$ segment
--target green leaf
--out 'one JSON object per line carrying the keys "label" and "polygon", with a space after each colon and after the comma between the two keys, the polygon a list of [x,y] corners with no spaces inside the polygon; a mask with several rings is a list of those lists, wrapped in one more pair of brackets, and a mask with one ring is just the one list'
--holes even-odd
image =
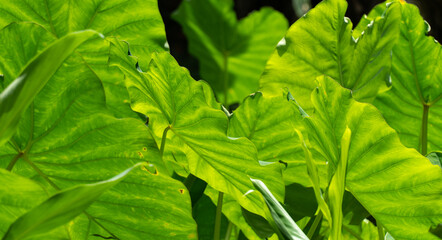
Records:
{"label": "green leaf", "polygon": [[341,152],[339,161],[337,164],[337,168],[333,176],[329,186],[328,193],[330,208],[331,215],[332,219],[331,223],[332,223],[331,229],[330,238],[335,240],[342,239],[343,210],[343,202],[345,187],[345,183],[349,149],[351,140],[351,131],[347,126],[342,136],[340,144],[341,148]]}
{"label": "green leaf", "polygon": [[[88,216],[82,214],[73,221],[57,230],[58,238],[71,238],[91,239],[96,234],[107,237],[117,237],[121,239],[168,239],[173,238],[192,239],[196,238],[196,227],[191,215],[190,200],[183,184],[178,182],[163,174],[162,162],[156,144],[143,123],[137,119],[123,118],[115,118],[107,108],[102,83],[97,75],[84,60],[82,53],[74,52],[59,67],[25,112],[19,123],[17,132],[8,143],[0,147],[0,167],[9,169],[16,174],[32,179],[42,186],[47,193],[53,194],[59,190],[69,188],[79,184],[92,183],[110,178],[138,162],[147,161],[156,166],[134,170],[124,181],[105,193],[87,209]],[[42,48],[49,33],[45,31],[41,34],[41,41],[36,41],[32,38],[26,38],[27,34],[39,32],[42,28],[36,24],[21,23],[8,26],[21,30],[9,31],[3,29],[1,33],[10,45],[16,44],[9,54],[8,49],[0,49],[0,56],[18,56],[14,62],[4,61],[0,71],[14,69],[7,74],[13,77],[19,75],[20,64],[29,61],[26,57]],[[7,195],[15,193],[14,185],[8,185]],[[28,55],[20,55],[19,50],[25,48],[29,50]],[[13,222],[5,221],[0,226],[8,226]],[[54,239],[49,232],[44,239]],[[9,211],[10,201],[3,208]],[[93,42],[89,42],[87,47],[94,47]],[[167,216],[163,212],[172,212]],[[13,41],[20,38],[24,41]],[[14,215],[15,219],[21,215]],[[100,46],[105,43],[96,43]]]}
{"label": "green leaf", "polygon": [[213,95],[205,82],[193,80],[187,70],[181,68],[169,53],[154,53],[150,64],[146,72],[141,72],[135,68],[136,64],[135,60],[127,55],[127,46],[120,42],[114,42],[113,52],[114,56],[113,61],[126,73],[128,90],[132,101],[131,105],[134,110],[149,117],[149,125],[159,141],[167,135],[165,149],[169,149],[171,155],[175,156],[184,153],[187,159],[181,163],[186,170],[205,181],[218,191],[229,194],[245,208],[257,214],[261,213],[261,200],[256,197],[249,199],[242,195],[254,187],[246,176],[256,176],[265,180],[274,190],[276,195],[281,199],[283,198],[283,183],[278,171],[269,171],[258,163],[255,145],[245,138],[231,138],[226,135],[227,131],[228,120],[225,114],[215,102]]}
{"label": "green leaf", "polygon": [[424,157],[419,154],[416,150],[404,147],[393,129],[388,126],[377,109],[371,105],[357,102],[351,97],[351,92],[342,88],[335,81],[325,78],[320,78],[317,88],[312,92],[311,96],[315,109],[315,114],[305,119],[306,126],[312,134],[308,136],[313,147],[327,159],[331,169],[335,172],[342,155],[341,150],[344,146],[340,142],[348,125],[352,133],[348,155],[346,182],[346,188],[396,239],[431,239],[435,238],[427,231],[432,225],[441,222],[442,216],[442,204],[440,200],[442,172],[438,166],[434,166]]}
{"label": "green leaf", "polygon": [[[283,173],[285,185],[293,183],[299,183],[306,186],[312,186],[308,178],[306,166],[302,148],[298,137],[294,129],[298,129],[302,130],[303,126],[300,119],[299,112],[293,110],[290,103],[286,99],[281,92],[280,96],[270,97],[263,95],[260,91],[247,97],[244,101],[233,113],[230,119],[228,135],[234,137],[246,137],[253,142],[258,151],[258,159],[263,162],[280,162],[281,167],[285,168],[284,164],[288,165]],[[325,163],[321,161],[316,161],[317,164],[325,166]]]}
{"label": "green leaf", "polygon": [[400,26],[400,36],[396,45],[393,49],[393,61],[391,74],[392,82],[392,89],[379,95],[374,104],[382,113],[388,124],[397,131],[403,144],[408,147],[413,147],[425,155],[429,152],[442,149],[442,101],[440,101],[442,94],[442,47],[434,38],[428,36],[429,26],[422,18],[417,7],[411,4],[401,3],[402,15],[402,20]]}
{"label": "green leaf", "polygon": [[297,225],[274,196],[263,182],[257,179],[251,179],[254,185],[263,196],[274,220],[276,224],[285,237],[289,239],[295,239],[308,240],[307,236],[304,233]]}
{"label": "green leaf", "polygon": [[353,96],[360,101],[371,102],[380,90],[384,90],[386,81],[389,75],[391,63],[391,50],[398,36],[398,27],[400,20],[400,8],[398,3],[390,4],[383,16],[374,19],[372,23],[365,27],[364,34],[355,39],[352,35],[352,24],[349,19],[344,17],[347,6],[346,0],[324,0],[291,26],[285,38],[285,45],[279,46],[268,62],[264,73],[261,79],[260,84],[264,93],[279,94],[282,88],[288,87],[296,99],[301,102],[304,109],[310,113],[313,106],[310,102],[309,94],[314,89],[316,77],[323,75],[333,78],[343,86],[352,90]]}
{"label": "green leaf", "polygon": [[[91,1],[83,0],[74,2],[51,0],[36,0],[31,3],[26,0],[20,0],[14,1],[0,0],[0,29],[12,22],[21,23],[32,22],[42,27],[47,33],[44,40],[50,39],[54,40],[61,38],[69,33],[86,29],[92,29],[101,33],[106,37],[114,37],[132,44],[131,52],[139,56],[144,56],[140,65],[146,67],[149,61],[150,54],[155,51],[164,51],[166,40],[164,25],[158,9],[158,4],[156,0],[134,0],[130,1],[112,0],[105,0]],[[103,83],[106,94],[106,100],[114,114],[120,117],[125,116],[137,117],[130,109],[128,93],[124,83],[124,76],[116,69],[109,69],[108,64],[109,43],[105,41],[89,41],[87,45],[78,49],[84,61],[100,78]],[[11,42],[20,42],[20,39],[28,41],[32,40],[36,41],[43,40],[36,35],[32,35],[22,38],[10,39]],[[13,57],[22,54],[18,52],[15,56],[8,54],[0,56],[0,72],[2,62],[4,58],[15,61]],[[33,48],[24,47],[23,53],[34,55]],[[11,81],[10,76],[5,73],[6,84]],[[13,46],[13,44],[7,44],[6,46]]]}
{"label": "green leaf", "polygon": [[[47,232],[59,226],[68,222],[80,214],[104,192],[111,188],[123,180],[130,171],[139,166],[138,164],[110,179],[96,183],[90,184],[78,185],[72,188],[67,189],[57,193],[19,218],[11,225],[6,233],[3,237],[4,240],[21,239]],[[6,174],[4,170],[0,170],[2,174]],[[7,180],[4,184],[10,184]]]}
{"label": "green leaf", "polygon": [[244,97],[258,89],[258,80],[264,69],[266,63],[272,52],[287,30],[287,22],[283,15],[269,8],[263,8],[238,21],[234,11],[233,11],[233,0],[193,0],[183,1],[173,16],[182,26],[185,33],[189,40],[189,51],[199,60],[200,68],[200,73],[203,79],[210,83],[214,90],[218,100],[227,106],[241,101]]}
{"label": "green leaf", "polygon": [[[59,67],[73,52],[77,47],[98,33],[91,31],[80,31],[82,32],[72,33],[56,41],[29,62],[20,73],[17,78],[2,91],[0,95],[0,146],[9,140],[15,132],[19,121],[23,113],[29,106],[40,91],[46,84],[49,79],[53,76]],[[0,38],[9,36],[7,31],[18,31],[22,30],[14,24],[3,30]],[[4,42],[1,38],[0,42]]]}
{"label": "green leaf", "polygon": [[429,159],[432,164],[437,165],[442,168],[442,152],[438,151],[437,152],[433,152],[429,153],[426,157]]}

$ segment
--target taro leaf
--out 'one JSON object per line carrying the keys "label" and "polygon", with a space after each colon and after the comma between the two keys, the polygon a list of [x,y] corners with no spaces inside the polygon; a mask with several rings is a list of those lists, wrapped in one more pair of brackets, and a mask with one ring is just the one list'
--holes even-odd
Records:
{"label": "taro leaf", "polygon": [[[50,195],[60,189],[65,189],[80,184],[101,181],[112,177],[143,159],[155,164],[161,173],[161,160],[155,143],[143,123],[135,119],[113,117],[106,107],[104,93],[100,80],[84,61],[81,54],[75,52],[66,59],[34,100],[21,119],[16,134],[9,143],[0,147],[0,167],[11,169],[15,173],[32,179],[40,184]],[[103,195],[88,210],[89,216],[81,215],[58,232],[67,238],[67,234],[73,238],[90,239],[95,233],[107,237],[116,236],[122,239],[166,239],[175,236],[179,238],[196,238],[196,228],[190,212],[190,200],[187,192],[179,193],[185,186],[163,175],[153,175],[146,169],[135,171],[122,182]],[[36,41],[32,38],[27,38],[28,34],[37,32],[41,27],[35,24],[19,23],[8,27],[24,28],[19,31],[1,31],[5,40],[23,39],[15,42],[16,46],[9,54],[8,49],[0,48],[1,56],[16,56],[16,61],[3,62],[2,69],[15,69],[9,73],[13,80],[24,66],[10,67],[14,64],[28,62],[31,55],[21,55],[16,51],[20,49],[28,49],[28,53],[37,52],[44,39],[48,39],[49,32],[43,31],[41,41]],[[16,193],[14,185],[9,185],[8,194]],[[2,222],[2,226],[13,222]],[[149,171],[155,173],[155,169]]]}
{"label": "taro leaf", "polygon": [[391,50],[398,36],[399,31],[400,11],[398,2],[390,4],[383,16],[377,18],[364,29],[364,34],[355,39],[352,35],[352,24],[349,19],[344,17],[347,6],[346,0],[325,0],[319,4],[291,26],[285,38],[285,45],[279,46],[268,62],[260,83],[263,93],[270,92],[279,94],[282,88],[288,87],[297,100],[303,103],[303,109],[310,113],[313,106],[310,102],[309,93],[315,88],[315,80],[317,76],[326,75],[331,77],[345,87],[352,90],[354,97],[360,101],[372,101],[378,92],[384,89],[389,75],[391,63]]}
{"label": "taro leaf", "polygon": [[[19,121],[23,113],[29,106],[32,102],[34,98],[40,91],[64,61],[77,47],[97,33],[93,31],[83,31],[70,34],[60,39],[47,48],[26,65],[19,75],[0,95],[0,146],[9,140],[15,132]],[[13,24],[3,30],[0,36],[0,42],[5,42],[4,37],[11,37],[7,31],[21,31],[20,27],[13,23]],[[1,45],[11,51],[7,45]],[[31,35],[37,32],[26,33]]]}
{"label": "taro leaf", "polygon": [[311,96],[315,109],[315,115],[305,118],[305,124],[312,134],[309,136],[310,142],[328,161],[331,168],[335,170],[340,158],[341,139],[347,126],[352,132],[349,150],[346,180],[346,188],[368,211],[378,221],[397,239],[431,239],[435,238],[427,230],[433,225],[442,221],[442,203],[440,199],[442,191],[442,172],[439,167],[432,164],[415,150],[403,146],[394,130],[388,126],[376,108],[369,104],[360,103],[352,99],[350,91],[340,87],[338,83],[328,78],[320,78],[318,87],[312,92]]}
{"label": "taro leaf", "polygon": [[251,179],[254,185],[263,196],[267,205],[270,210],[272,216],[277,226],[281,232],[287,239],[300,240],[308,240],[307,236],[304,233],[293,220],[278,201],[273,195],[263,182],[257,179]]}
{"label": "taro leaf", "polygon": [[259,177],[269,184],[277,196],[282,200],[284,188],[280,174],[276,171],[271,171],[258,163],[255,145],[245,138],[232,138],[226,136],[228,121],[226,115],[216,103],[208,85],[201,81],[194,81],[186,69],[180,67],[169,53],[154,53],[150,65],[145,73],[136,69],[135,59],[127,55],[127,45],[121,42],[114,42],[112,49],[112,61],[124,71],[127,78],[126,82],[131,99],[131,105],[134,110],[149,117],[149,125],[158,139],[163,139],[167,144],[161,144],[163,150],[169,148],[174,156],[180,152],[184,152],[187,159],[186,162],[181,162],[189,172],[205,181],[212,187],[219,191],[229,194],[245,208],[252,212],[260,214],[262,201],[255,195],[251,198],[242,196],[249,190],[254,188],[247,176]]}
{"label": "taro leaf", "polygon": [[402,21],[400,25],[400,36],[397,44],[393,49],[393,59],[391,75],[392,81],[392,89],[379,95],[374,104],[382,113],[388,124],[397,131],[403,144],[408,147],[413,147],[425,155],[429,152],[442,149],[442,101],[439,100],[442,98],[442,46],[432,37],[427,37],[430,27],[422,18],[417,7],[411,4],[402,3]]}
{"label": "taro leaf", "polygon": [[[129,172],[141,164],[137,164],[114,177],[110,179],[96,183],[79,185],[62,191],[57,193],[20,217],[11,225],[6,233],[3,237],[4,240],[22,239],[47,232],[57,227],[70,221],[80,214],[104,192],[108,190],[123,180]],[[4,170],[0,169],[3,185],[11,185],[11,182],[22,184],[27,181],[31,182],[30,192],[33,192],[35,183],[27,179]]]}
{"label": "taro leaf", "polygon": [[189,52],[199,59],[201,77],[212,86],[219,101],[226,105],[237,103],[249,94],[258,89],[258,80],[264,69],[266,63],[272,52],[287,30],[287,21],[280,13],[269,8],[264,8],[238,21],[233,10],[233,0],[191,0],[182,2],[180,6],[173,16],[183,27],[183,29],[189,40]]}
{"label": "taro leaf", "polygon": [[[145,60],[141,65],[146,67],[152,51],[163,51],[166,40],[164,26],[158,7],[157,0],[133,0],[129,1],[113,0],[105,0],[91,1],[87,0],[73,1],[43,0],[16,0],[12,1],[6,0],[0,0],[0,29],[12,22],[30,22],[38,24],[48,31],[52,40],[60,38],[69,33],[86,29],[93,29],[107,37],[115,37],[132,43],[131,51]],[[124,84],[124,79],[117,69],[113,70],[108,68],[108,61],[109,43],[104,41],[91,41],[90,45],[78,49],[87,65],[99,76],[104,85],[106,96],[106,100],[111,110],[118,116],[137,116],[130,110],[128,94]],[[5,73],[6,84],[12,81]],[[36,36],[32,36],[35,42],[41,40]],[[2,56],[6,58],[12,56],[7,54]],[[4,60],[0,58],[0,65]],[[25,49],[26,54],[30,49]],[[20,41],[19,37],[14,41]]]}
{"label": "taro leaf", "polygon": [[[283,95],[272,97],[264,96],[260,91],[247,97],[237,110],[236,109],[230,119],[228,135],[234,137],[246,137],[254,143],[258,151],[258,160],[265,162],[282,162],[281,167],[284,168],[283,164],[287,164],[287,169],[283,172],[285,184],[298,183],[307,186],[311,186],[307,173],[303,151],[300,144],[299,138],[293,129],[303,129],[303,125],[300,121],[299,111],[293,111],[290,104]],[[320,170],[325,170],[325,163],[322,161],[317,161],[317,165],[324,166]],[[326,180],[322,183],[326,184]]]}

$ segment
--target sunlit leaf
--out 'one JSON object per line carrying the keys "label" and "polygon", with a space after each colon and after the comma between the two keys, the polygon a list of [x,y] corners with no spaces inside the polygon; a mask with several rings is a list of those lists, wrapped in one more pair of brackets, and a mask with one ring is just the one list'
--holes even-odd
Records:
{"label": "sunlit leaf", "polygon": [[334,79],[346,88],[351,89],[354,97],[361,101],[372,101],[379,90],[385,90],[391,66],[391,50],[398,36],[398,27],[400,20],[400,8],[398,3],[390,4],[383,16],[376,18],[364,28],[364,34],[356,38],[352,37],[352,22],[344,16],[347,8],[347,2],[343,0],[325,0],[320,3],[292,25],[285,37],[285,44],[278,47],[268,62],[260,83],[264,92],[279,94],[282,88],[288,87],[297,100],[303,103],[303,109],[310,113],[313,106],[309,101],[309,93],[314,89],[316,76],[326,75]]}
{"label": "sunlit leaf", "polygon": [[439,167],[432,164],[415,150],[403,146],[394,130],[389,127],[383,119],[380,113],[371,105],[358,102],[351,98],[351,93],[338,85],[335,81],[325,78],[320,78],[317,88],[312,92],[311,96],[315,109],[315,114],[305,119],[306,126],[312,134],[308,136],[313,147],[328,160],[331,168],[335,171],[342,155],[340,141],[347,126],[352,132],[349,150],[346,180],[346,188],[370,213],[378,221],[397,239],[406,238],[416,239],[420,238],[431,239],[435,237],[427,230],[433,225],[442,221],[442,202],[440,201],[442,173]]}
{"label": "sunlit leaf", "polygon": [[[227,116],[214,101],[213,95],[205,82],[193,80],[187,70],[179,66],[171,55],[167,53],[153,54],[151,63],[145,73],[136,69],[134,59],[127,55],[127,45],[116,41],[113,48],[114,56],[113,62],[119,66],[126,74],[128,91],[131,97],[131,105],[134,110],[149,117],[149,125],[157,138],[163,139],[167,136],[165,148],[169,148],[173,151],[185,153],[187,160],[184,167],[191,173],[207,182],[212,188],[230,195],[245,208],[252,212],[259,214],[262,210],[260,206],[261,200],[255,197],[252,199],[242,196],[253,187],[247,176],[253,176],[258,177],[269,184],[275,191],[275,195],[282,199],[284,189],[281,177],[277,171],[269,171],[258,163],[255,145],[245,138],[231,138],[226,135],[228,122]],[[180,149],[175,144],[179,144]]]}
{"label": "sunlit leaf", "polygon": [[427,36],[430,29],[428,24],[422,18],[417,7],[411,4],[401,3],[402,15],[402,20],[400,26],[400,36],[397,43],[393,49],[393,61],[391,74],[392,84],[392,89],[378,96],[374,104],[382,113],[388,124],[397,131],[403,144],[408,147],[413,147],[424,155],[428,152],[442,150],[442,101],[439,101],[442,97],[442,46],[432,37]]}

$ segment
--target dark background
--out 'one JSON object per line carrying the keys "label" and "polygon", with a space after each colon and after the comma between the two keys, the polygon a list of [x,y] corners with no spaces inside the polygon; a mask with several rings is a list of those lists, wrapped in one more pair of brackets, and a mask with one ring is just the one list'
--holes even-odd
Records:
{"label": "dark background", "polygon": [[[187,40],[179,24],[169,17],[178,7],[182,0],[158,0],[159,8],[165,24],[167,37],[171,53],[178,61],[181,65],[188,68],[194,78],[199,79],[198,68],[198,63],[196,59],[188,54]],[[298,19],[296,12],[301,10],[294,8],[293,0],[234,0],[235,6],[235,11],[239,19],[248,15],[251,11],[259,9],[264,6],[269,6],[284,14],[290,25]],[[440,43],[442,39],[442,0],[406,0],[418,6],[424,19],[430,24],[431,28],[430,35],[434,36]],[[379,0],[347,0],[348,3],[347,16],[352,20],[354,28],[363,14],[368,14],[368,12],[376,5],[385,1]],[[302,1],[310,2],[310,6],[313,7],[321,1],[319,0],[297,0]]]}

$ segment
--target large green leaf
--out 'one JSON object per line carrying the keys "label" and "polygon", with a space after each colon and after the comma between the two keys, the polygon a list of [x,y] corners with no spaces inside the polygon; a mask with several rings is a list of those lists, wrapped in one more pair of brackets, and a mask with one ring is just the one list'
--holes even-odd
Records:
{"label": "large green leaf", "polygon": [[[100,79],[84,60],[81,53],[74,52],[62,64],[34,100],[21,119],[16,134],[9,143],[0,147],[0,167],[10,169],[15,173],[32,179],[42,186],[45,191],[51,194],[60,189],[65,189],[80,184],[101,181],[112,177],[143,159],[155,164],[161,173],[161,159],[154,141],[149,135],[143,122],[135,119],[124,118],[118,119],[106,108],[104,91]],[[121,239],[141,239],[196,238],[196,227],[191,215],[189,197],[182,184],[158,172],[154,168],[135,171],[122,182],[106,193],[87,210],[88,216],[83,214],[57,232],[63,236],[84,239],[93,238],[93,233],[105,236],[116,236]],[[8,31],[5,27],[0,34],[13,45],[14,39],[22,39],[10,53],[5,48],[0,48],[0,56],[16,56],[16,61],[5,61],[1,69],[15,69],[8,73],[13,80],[23,66],[11,67],[15,64],[26,63],[32,55],[19,55],[15,50],[27,48],[29,52],[36,53],[50,33],[46,31],[41,32],[41,41],[24,37],[31,33],[41,31],[42,27],[35,24],[21,23],[7,26],[20,30]],[[14,194],[16,190],[13,185],[8,185],[6,194]],[[9,205],[5,204],[5,212],[9,212]],[[13,222],[1,222],[3,226]]]}
{"label": "large green leaf", "polygon": [[392,82],[392,88],[390,91],[380,94],[374,103],[380,110],[385,118],[388,124],[394,128],[398,133],[403,144],[408,147],[412,147],[418,150],[425,156],[428,152],[442,150],[442,101],[440,101],[442,94],[442,48],[440,44],[431,37],[428,37],[429,26],[422,18],[417,7],[411,4],[401,3],[402,15],[402,21],[400,25],[400,36],[396,45],[393,49],[393,61],[391,74]]}
{"label": "large green leaf", "polygon": [[[286,185],[296,182],[307,186],[311,186],[307,173],[303,151],[300,144],[299,138],[294,129],[298,129],[302,130],[303,126],[300,120],[299,112],[293,110],[290,104],[283,95],[281,91],[279,96],[271,97],[264,96],[260,91],[246,98],[239,108],[234,111],[229,123],[229,128],[228,135],[234,137],[246,137],[254,143],[258,151],[258,160],[271,163],[280,161],[284,164],[288,164],[284,172],[284,181]],[[318,161],[317,165],[325,165],[324,162]]]}
{"label": "large green leaf", "polygon": [[[133,53],[143,57],[144,62],[140,62],[141,66],[146,66],[152,51],[164,51],[164,45],[166,41],[164,26],[156,0],[135,0],[131,1],[113,0],[103,0],[93,1],[85,0],[77,1],[39,0],[30,1],[26,0],[0,0],[0,29],[12,22],[30,22],[38,24],[49,33],[44,40],[60,38],[69,33],[86,29],[93,29],[107,37],[116,37],[131,43]],[[124,77],[115,69],[108,69],[108,61],[109,43],[105,41],[91,41],[88,46],[80,47],[77,52],[81,52],[81,56],[88,65],[100,78],[104,85],[106,96],[106,100],[110,108],[116,115],[121,116],[135,115],[130,111],[129,98],[124,83]],[[11,82],[10,75],[1,71],[5,76],[6,85]],[[24,54],[33,53],[34,49],[30,48],[24,48]],[[25,37],[39,41],[38,34]],[[6,59],[16,57],[12,55],[5,55]],[[14,41],[20,41],[19,37]]]}
{"label": "large green leaf", "polygon": [[226,135],[228,122],[227,117],[214,100],[213,94],[205,82],[193,80],[187,70],[179,66],[171,55],[167,53],[154,53],[150,64],[146,72],[141,72],[135,68],[135,59],[127,55],[127,45],[116,41],[112,51],[115,55],[114,62],[126,73],[128,90],[131,98],[132,109],[149,117],[149,125],[156,136],[166,142],[165,148],[171,150],[173,157],[183,151],[187,158],[186,162],[181,162],[188,171],[204,181],[217,190],[229,194],[245,208],[255,213],[261,213],[261,201],[255,194],[253,199],[244,197],[244,193],[253,188],[247,176],[253,176],[267,182],[278,198],[283,199],[283,185],[282,180],[277,171],[271,171],[258,163],[255,145],[245,138],[231,138]]}
{"label": "large green leaf", "polygon": [[348,161],[346,177],[346,188],[396,239],[432,239],[436,238],[429,232],[430,227],[442,222],[442,203],[440,199],[442,191],[442,172],[438,166],[433,165],[424,157],[415,150],[403,146],[394,130],[388,126],[376,108],[369,104],[360,103],[352,99],[351,92],[341,87],[333,80],[326,78],[320,78],[318,86],[310,96],[315,108],[315,114],[305,119],[305,124],[311,134],[309,138],[316,151],[322,154],[334,172],[341,158],[341,146],[340,141],[347,127],[351,130],[351,139],[348,151]]}
{"label": "large green leaf", "polygon": [[[47,232],[59,226],[68,222],[80,214],[104,192],[123,180],[128,173],[138,165],[135,165],[116,176],[110,179],[98,183],[78,185],[72,188],[64,190],[52,196],[48,199],[19,218],[11,225],[6,233],[3,237],[4,240],[18,239],[22,239]],[[13,174],[5,170],[1,169],[2,175],[2,184],[7,185],[11,184],[10,180],[20,184],[20,185],[29,180]]]}
{"label": "large green leaf", "polygon": [[344,16],[347,6],[346,0],[325,0],[319,4],[291,26],[285,38],[285,45],[281,44],[268,62],[260,83],[263,89],[264,93],[269,92],[279,94],[282,88],[288,87],[297,100],[303,103],[303,108],[309,113],[313,106],[309,102],[309,94],[315,86],[314,82],[317,76],[324,75],[330,76],[346,88],[351,89],[354,97],[361,101],[372,101],[378,92],[384,89],[389,76],[391,61],[391,50],[399,34],[398,27],[400,20],[400,8],[398,3],[390,4],[383,16],[377,18],[364,28],[364,33],[355,39],[352,35],[352,24],[349,19]]}
{"label": "large green leaf", "polygon": [[241,101],[245,97],[258,89],[258,80],[264,69],[266,63],[272,52],[287,30],[287,22],[281,14],[269,8],[264,8],[238,21],[234,12],[232,0],[192,0],[183,1],[173,17],[182,25],[183,29],[189,40],[189,51],[199,60],[201,77],[208,81],[214,90],[219,101],[227,105]]}
{"label": "large green leaf", "polygon": [[[9,140],[15,132],[17,126],[20,118],[23,113],[29,106],[32,102],[34,98],[40,91],[64,61],[77,47],[97,33],[93,31],[84,31],[82,32],[72,33],[57,41],[29,62],[25,68],[21,71],[19,76],[1,92],[0,97],[0,146]],[[10,26],[1,32],[0,38],[5,37],[11,36],[7,31],[17,31],[24,30],[19,27]],[[5,39],[0,39],[0,42],[5,42]],[[17,45],[12,44],[12,48]]]}

